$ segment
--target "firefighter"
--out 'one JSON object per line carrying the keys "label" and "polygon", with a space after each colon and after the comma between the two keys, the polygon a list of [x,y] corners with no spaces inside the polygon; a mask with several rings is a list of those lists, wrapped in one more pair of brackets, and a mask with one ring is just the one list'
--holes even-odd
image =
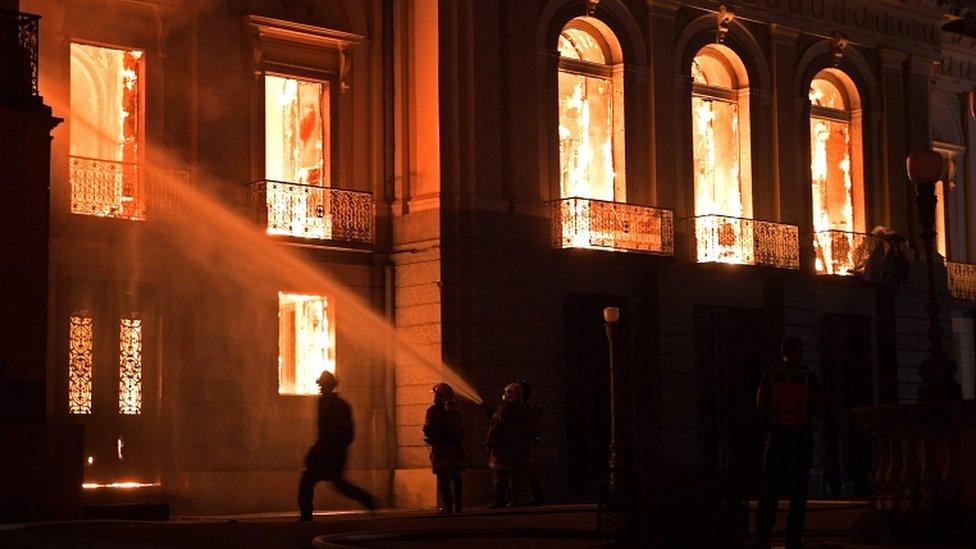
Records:
{"label": "firefighter", "polygon": [[[527,410],[530,421],[529,424],[529,431],[530,449],[531,451],[531,444],[539,443],[540,437],[542,407],[534,402],[530,402],[530,398],[532,393],[532,386],[525,380],[521,380],[517,382],[522,388],[523,398],[523,402]],[[541,484],[533,464],[530,453],[528,465],[524,472],[525,479],[529,488],[530,496],[528,503],[531,506],[541,505]]]}
{"label": "firefighter", "polygon": [[762,472],[762,484],[757,519],[757,547],[770,548],[772,528],[775,523],[779,499],[786,492],[790,497],[790,506],[787,521],[786,548],[803,547],[802,539],[807,503],[807,492],[813,452],[812,419],[822,415],[820,384],[815,374],[802,364],[803,344],[799,337],[789,336],[782,341],[782,362],[763,373],[757,393],[757,409],[768,425]]}
{"label": "firefighter", "polygon": [[359,502],[366,509],[372,511],[376,506],[376,499],[369,493],[343,478],[343,474],[348,446],[354,440],[354,428],[350,405],[336,394],[337,380],[333,374],[324,370],[317,381],[321,394],[318,404],[318,439],[309,451],[306,458],[306,467],[302,474],[299,485],[298,500],[301,521],[312,521],[314,487],[317,482],[328,481],[343,495]]}
{"label": "firefighter", "polygon": [[524,403],[522,386],[514,381],[504,388],[502,402],[494,412],[489,428],[487,439],[487,446],[489,450],[489,466],[492,470],[496,497],[494,502],[488,508],[515,507],[519,505],[521,473],[529,466],[531,419]]}
{"label": "firefighter", "polygon": [[459,412],[454,408],[454,389],[448,383],[438,383],[433,387],[434,403],[427,409],[423,428],[424,438],[430,449],[431,466],[437,480],[437,487],[441,503],[440,514],[460,513],[462,505],[462,478],[461,473],[465,466],[465,458],[463,444],[465,429]]}

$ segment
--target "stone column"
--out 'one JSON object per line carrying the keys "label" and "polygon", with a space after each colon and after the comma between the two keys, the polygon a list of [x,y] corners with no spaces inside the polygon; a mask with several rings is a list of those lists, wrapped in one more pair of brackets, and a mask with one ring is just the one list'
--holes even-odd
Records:
{"label": "stone column", "polygon": [[874,185],[872,191],[875,207],[872,213],[875,219],[903,235],[908,236],[909,220],[914,214],[914,203],[909,194],[910,186],[905,175],[906,138],[903,72],[902,67],[907,57],[904,53],[888,50],[881,50],[881,75],[882,99],[881,144],[883,185]]}
{"label": "stone column", "polygon": [[771,42],[770,46],[773,83],[772,88],[772,105],[770,118],[772,169],[772,185],[778,198],[778,221],[799,225],[801,270],[813,270],[812,225],[809,203],[809,190],[807,186],[809,167],[801,150],[801,131],[806,131],[806,120],[802,119],[803,105],[798,103],[798,95],[794,87],[797,59],[796,40],[800,33],[793,29],[774,24],[770,28]]}
{"label": "stone column", "polygon": [[[655,185],[654,199],[657,206],[675,208],[681,203],[681,185],[676,180],[674,154],[674,140],[677,135],[675,109],[677,92],[674,75],[677,71],[674,65],[675,20],[679,4],[666,0],[648,0],[648,20],[650,43],[651,70],[652,126],[654,130],[652,153],[652,167]],[[678,215],[688,214],[679,211]]]}
{"label": "stone column", "polygon": [[[911,55],[905,64],[905,116],[906,154],[919,150],[927,150],[931,148],[930,99],[930,82],[934,67],[933,58]],[[908,197],[905,214],[897,212],[893,215],[904,215],[909,222],[907,230],[911,242],[916,250],[923,250],[919,235],[920,225],[914,202],[914,190],[903,176],[903,186],[907,188]]]}

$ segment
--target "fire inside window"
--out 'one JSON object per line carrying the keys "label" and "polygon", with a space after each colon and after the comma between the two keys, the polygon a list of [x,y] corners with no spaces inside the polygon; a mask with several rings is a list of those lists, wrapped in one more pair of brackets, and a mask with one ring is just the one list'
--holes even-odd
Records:
{"label": "fire inside window", "polygon": [[[560,166],[560,198],[593,199],[614,202],[626,202],[623,154],[623,89],[619,69],[619,59],[614,59],[614,52],[619,50],[612,33],[594,18],[580,17],[570,21],[560,34],[557,45],[560,57],[558,72],[558,131]],[[591,219],[590,200],[576,200],[561,204],[570,210],[561,214],[578,222],[563,225],[563,238],[571,243],[568,247],[595,247],[594,242],[602,242],[612,248],[616,231],[629,231],[626,222],[620,228],[609,224],[604,231],[593,227],[601,225],[598,220]]]}
{"label": "fire inside window", "polygon": [[71,316],[69,320],[68,395],[68,410],[70,414],[92,414],[93,323],[91,316]]}
{"label": "fire inside window", "polygon": [[279,394],[309,395],[318,393],[317,379],[324,370],[335,372],[335,333],[334,310],[326,296],[279,292]]}
{"label": "fire inside window", "polygon": [[858,258],[863,254],[864,238],[854,231],[863,230],[863,219],[859,224],[860,212],[857,198],[859,179],[857,168],[860,156],[860,127],[853,120],[855,93],[846,76],[835,69],[820,71],[811,84],[809,94],[811,106],[810,133],[813,224],[815,233],[816,269],[819,274],[848,274],[858,268]]}
{"label": "fire inside window", "polygon": [[145,219],[146,196],[144,174],[140,168],[143,92],[143,52],[72,43],[70,47],[70,181],[71,191],[70,212],[77,214],[137,220]]}
{"label": "fire inside window", "polygon": [[267,75],[265,79],[265,177],[267,181],[268,233],[313,238],[331,238],[332,229],[331,212],[328,192],[324,189],[330,186],[330,135],[329,83],[303,80],[283,76]]}
{"label": "fire inside window", "polygon": [[942,154],[944,161],[944,170],[942,179],[935,186],[935,192],[937,200],[936,205],[935,225],[936,235],[935,243],[938,253],[947,259],[947,241],[946,232],[947,228],[946,217],[946,205],[947,191],[954,191],[960,184],[958,180],[963,172],[959,167],[965,156],[965,146],[939,142],[933,144],[933,149]]}
{"label": "fire inside window", "polygon": [[142,405],[142,320],[132,317],[120,319],[119,378],[119,413],[126,415],[136,415],[141,413]]}
{"label": "fire inside window", "polygon": [[718,238],[699,239],[698,260],[737,263],[747,262],[753,251],[753,243],[748,231],[743,230],[741,218],[751,218],[750,157],[748,143],[749,133],[748,84],[745,80],[745,68],[735,69],[742,64],[730,48],[719,45],[709,45],[702,49],[692,62],[691,72],[693,83],[692,103],[693,151],[695,194],[696,232],[718,235]]}

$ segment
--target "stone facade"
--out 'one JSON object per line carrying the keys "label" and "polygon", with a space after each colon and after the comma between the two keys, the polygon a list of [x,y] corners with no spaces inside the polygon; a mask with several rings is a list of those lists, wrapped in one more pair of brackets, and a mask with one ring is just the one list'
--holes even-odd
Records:
{"label": "stone facade", "polygon": [[[918,242],[913,190],[904,173],[905,153],[946,141],[962,150],[957,184],[945,190],[948,259],[976,264],[976,194],[967,189],[976,178],[976,128],[968,99],[976,84],[971,40],[941,32],[944,15],[934,1],[754,0],[734,3],[734,17],[720,33],[748,71],[753,218],[799,227],[799,270],[695,262],[690,63],[698,50],[717,41],[719,2],[654,0],[361,0],[264,2],[241,0],[24,0],[22,10],[41,14],[41,92],[59,117],[70,110],[69,45],[76,41],[145,51],[145,162],[189,172],[190,186],[205,189],[231,211],[249,216],[247,183],[263,178],[261,76],[266,72],[329,81],[334,112],[332,119],[333,186],[373,193],[376,241],[365,248],[270,237],[267,246],[296,251],[465,378],[491,403],[511,380],[528,379],[546,413],[534,460],[552,500],[592,499],[605,457],[608,368],[600,309],[611,304],[622,308],[620,403],[631,462],[648,497],[686,478],[689,486],[713,475],[739,476],[744,492],[754,492],[759,437],[751,405],[753,384],[783,335],[799,335],[807,344],[806,362],[825,379],[831,416],[813,485],[816,494],[849,496],[855,488],[841,457],[850,453],[846,407],[912,400],[919,381],[916,368],[926,350],[924,273],[914,261],[906,285],[896,292],[852,277],[815,275],[810,177],[809,83],[821,69],[836,68],[851,78],[860,97],[865,227],[886,226]],[[141,479],[154,486],[118,497],[164,498],[177,514],[290,509],[303,453],[314,434],[314,400],[277,394],[275,282],[244,283],[221,262],[201,269],[195,239],[168,240],[134,222],[69,213],[70,123],[54,130],[51,169],[51,296],[48,354],[48,415],[69,419],[63,398],[68,317],[77,309],[103,310],[107,316],[138,307],[146,321],[146,412],[138,424],[88,424],[89,434],[110,438],[118,428],[146,443]],[[560,198],[556,100],[557,38],[568,21],[585,15],[601,22],[620,43],[624,106],[627,203],[673,209],[675,257],[583,249],[553,249],[548,202]],[[431,385],[441,378],[398,353],[392,359],[345,330],[338,312],[337,372],[355,410],[358,429],[350,474],[393,505],[433,506],[433,483],[420,430]],[[488,497],[483,413],[473,406],[463,408],[469,429],[468,497],[473,504]],[[946,333],[959,323],[957,347],[972,355],[972,304],[942,292]],[[345,505],[320,489],[320,507]],[[255,248],[255,263],[277,255]]]}

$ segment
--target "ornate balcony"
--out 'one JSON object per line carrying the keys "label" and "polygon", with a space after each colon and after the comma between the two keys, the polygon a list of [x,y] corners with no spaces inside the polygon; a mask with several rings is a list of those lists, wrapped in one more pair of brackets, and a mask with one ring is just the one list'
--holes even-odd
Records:
{"label": "ornate balcony", "polygon": [[751,219],[716,215],[694,217],[697,251],[697,259],[699,263],[708,263],[712,262],[763,266],[794,270],[799,268],[798,226]]}
{"label": "ornate balcony", "polygon": [[848,276],[863,273],[866,262],[879,240],[874,236],[869,234],[834,230],[814,232],[814,246],[817,274],[826,275],[837,275]]}
{"label": "ornate balcony", "polygon": [[553,246],[557,248],[589,248],[644,253],[667,256],[673,256],[673,211],[665,209],[583,198],[567,198],[550,202]]}
{"label": "ornate balcony", "polygon": [[0,10],[0,102],[18,103],[38,95],[38,40],[39,16],[13,11]]}
{"label": "ornate balcony", "polygon": [[251,183],[251,200],[262,224],[266,224],[268,234],[290,236],[302,238],[366,244],[372,244],[374,240],[375,205],[372,193],[267,180]]}
{"label": "ornate balcony", "polygon": [[161,218],[173,215],[179,202],[171,186],[188,183],[188,173],[184,171],[164,169],[150,165],[72,156],[69,165],[69,176],[71,191],[70,211],[74,214],[141,221],[150,218]]}
{"label": "ornate balcony", "polygon": [[952,262],[946,262],[948,277],[948,282],[950,294],[954,297],[971,301],[976,301],[976,264]]}

